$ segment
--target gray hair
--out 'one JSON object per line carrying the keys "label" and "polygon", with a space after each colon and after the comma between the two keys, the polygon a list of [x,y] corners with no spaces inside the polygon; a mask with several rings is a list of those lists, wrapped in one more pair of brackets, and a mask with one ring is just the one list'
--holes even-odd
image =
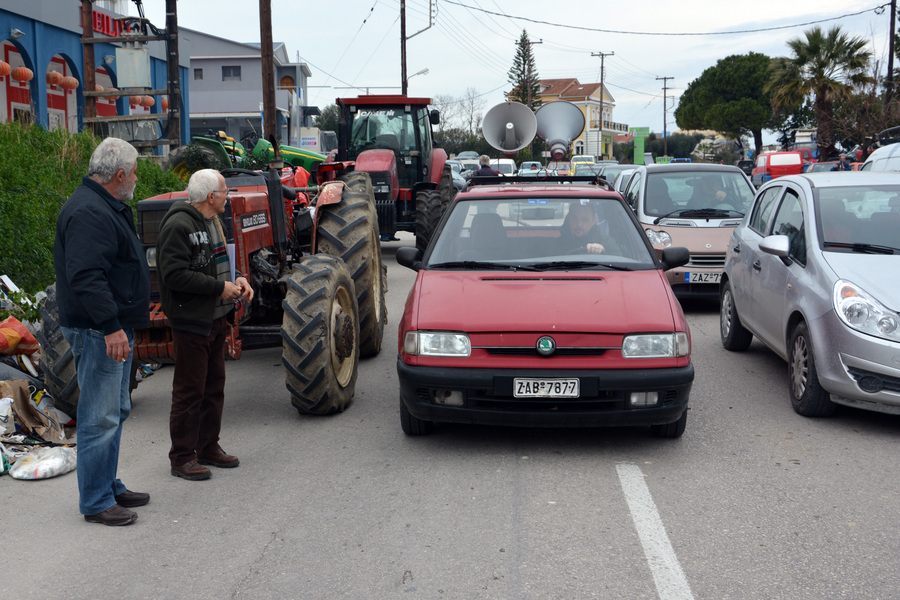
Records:
{"label": "gray hair", "polygon": [[487,155],[481,155],[479,159],[479,162],[481,166],[489,166],[491,158]]}
{"label": "gray hair", "polygon": [[219,191],[219,172],[213,169],[203,169],[194,173],[190,178],[187,187],[190,204],[198,204],[206,201],[210,193]]}
{"label": "gray hair", "polygon": [[139,152],[129,143],[121,139],[113,137],[107,137],[96,147],[91,156],[88,176],[103,184],[109,183],[120,169],[129,174],[136,164]]}

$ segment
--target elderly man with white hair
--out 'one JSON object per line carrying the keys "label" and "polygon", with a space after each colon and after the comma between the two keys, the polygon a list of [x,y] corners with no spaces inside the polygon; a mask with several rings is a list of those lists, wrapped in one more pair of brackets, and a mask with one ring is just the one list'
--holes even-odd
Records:
{"label": "elderly man with white hair", "polygon": [[54,263],[61,330],[72,349],[80,393],[75,419],[77,427],[79,508],[86,521],[108,525],[129,525],[137,519],[137,514],[129,509],[149,503],[149,494],[129,491],[117,476],[118,459],[123,424],[132,410],[129,385],[132,360],[133,329],[149,327],[149,273],[143,250],[135,230],[132,209],[126,202],[132,200],[137,180],[137,150],[125,141],[108,137],[95,148],[89,163],[89,172],[64,205],[57,219],[54,249]]}
{"label": "elderly man with white hair", "polygon": [[225,372],[224,351],[229,321],[233,324],[234,302],[240,298],[251,301],[254,293],[247,279],[237,273],[233,282],[226,246],[226,237],[218,215],[224,213],[228,190],[223,176],[215,170],[205,169],[192,174],[187,187],[188,200],[174,203],[161,222],[157,248],[157,265],[163,309],[172,327],[175,361],[170,422],[171,446],[169,456],[172,475],[189,480],[209,479],[212,473],[205,465],[227,468],[237,467],[240,459],[226,453],[219,444],[224,401]]}

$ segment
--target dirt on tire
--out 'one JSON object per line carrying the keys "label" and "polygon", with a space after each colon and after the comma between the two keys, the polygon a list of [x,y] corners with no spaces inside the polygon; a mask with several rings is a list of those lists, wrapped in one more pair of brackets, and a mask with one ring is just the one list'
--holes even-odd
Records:
{"label": "dirt on tire", "polygon": [[375,356],[381,351],[384,329],[387,320],[387,310],[385,299],[387,284],[386,265],[382,261],[379,227],[370,177],[365,172],[352,172],[340,178],[345,185],[341,200],[338,204],[324,205],[319,211],[316,239],[316,253],[336,256],[343,260],[350,272],[356,290],[359,313],[359,352],[361,359]]}
{"label": "dirt on tire", "polygon": [[291,395],[291,402],[301,414],[326,415],[342,412],[350,403],[355,391],[359,353],[359,331],[358,308],[354,286],[349,270],[342,260],[326,253],[305,257],[293,266],[293,270],[285,279],[287,294],[282,304],[284,313],[281,331],[282,341],[282,362],[286,370],[286,386]]}

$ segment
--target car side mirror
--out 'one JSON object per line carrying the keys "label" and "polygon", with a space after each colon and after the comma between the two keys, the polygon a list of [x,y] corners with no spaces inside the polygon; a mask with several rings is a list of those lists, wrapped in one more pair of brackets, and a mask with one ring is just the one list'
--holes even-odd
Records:
{"label": "car side mirror", "polygon": [[430,123],[433,125],[437,125],[440,124],[440,112],[436,109],[430,111],[429,116]]}
{"label": "car side mirror", "polygon": [[790,238],[786,235],[770,235],[759,242],[759,249],[765,253],[779,257],[785,265],[789,265],[791,261],[789,257],[790,251]]}
{"label": "car side mirror", "polygon": [[397,262],[401,265],[416,271],[420,270],[421,266],[421,254],[419,249],[407,246],[399,248],[396,253]]}
{"label": "car side mirror", "polygon": [[662,250],[661,255],[661,260],[664,271],[687,264],[690,259],[690,254],[688,248],[684,247],[670,247]]}

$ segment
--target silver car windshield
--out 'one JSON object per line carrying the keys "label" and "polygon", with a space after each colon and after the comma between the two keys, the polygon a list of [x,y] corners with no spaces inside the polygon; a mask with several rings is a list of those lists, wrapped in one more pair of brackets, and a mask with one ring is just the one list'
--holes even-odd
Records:
{"label": "silver car windshield", "polygon": [[688,211],[722,211],[722,218],[742,216],[746,213],[754,198],[754,190],[743,174],[738,172],[710,171],[675,171],[671,172],[660,172],[648,173],[645,199],[642,209],[645,214],[652,217],[673,216],[689,216]]}
{"label": "silver car windshield", "polygon": [[635,225],[626,207],[619,200],[609,199],[565,197],[560,198],[535,197],[531,198],[510,198],[458,200],[451,205],[451,212],[439,234],[426,265],[430,269],[494,269],[557,270],[584,269],[645,270],[657,268],[640,228]]}
{"label": "silver car windshield", "polygon": [[820,241],[830,249],[836,251],[851,250],[840,245],[878,246],[896,249],[900,248],[900,185],[882,186],[863,186],[855,185],[846,187],[833,187],[817,188],[815,193],[816,211],[816,225]]}

